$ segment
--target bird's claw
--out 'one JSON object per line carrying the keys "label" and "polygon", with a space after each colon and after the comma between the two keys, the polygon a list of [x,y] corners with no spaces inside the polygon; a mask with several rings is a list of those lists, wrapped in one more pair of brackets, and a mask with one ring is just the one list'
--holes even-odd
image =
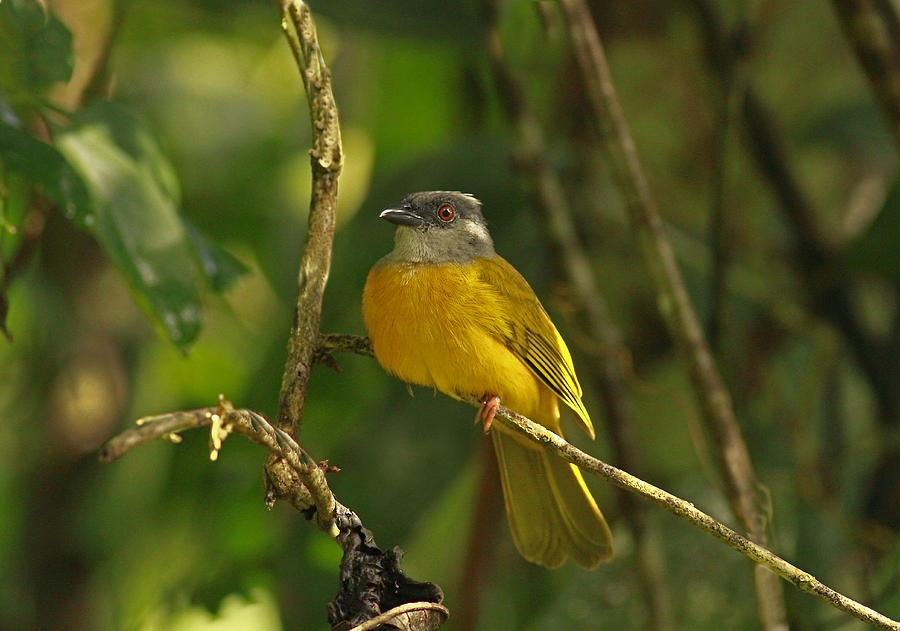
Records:
{"label": "bird's claw", "polygon": [[500,404],[500,399],[498,395],[485,394],[481,400],[481,405],[475,417],[475,423],[483,422],[483,432],[488,433]]}

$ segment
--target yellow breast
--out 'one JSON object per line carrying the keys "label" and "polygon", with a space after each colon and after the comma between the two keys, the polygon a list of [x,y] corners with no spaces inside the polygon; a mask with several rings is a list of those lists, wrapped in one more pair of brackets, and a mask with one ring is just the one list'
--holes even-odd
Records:
{"label": "yellow breast", "polygon": [[476,268],[481,258],[468,263],[404,263],[381,260],[369,273],[363,294],[363,318],[374,348],[375,357],[386,370],[409,383],[435,387],[442,392],[455,397],[497,394],[505,405],[531,418],[551,416],[548,406],[556,410],[555,397],[531,371],[493,333],[501,306],[501,298],[497,289],[482,282]]}

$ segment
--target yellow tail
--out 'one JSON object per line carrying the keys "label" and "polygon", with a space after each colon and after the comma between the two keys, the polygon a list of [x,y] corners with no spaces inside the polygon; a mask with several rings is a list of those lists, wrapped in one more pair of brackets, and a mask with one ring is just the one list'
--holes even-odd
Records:
{"label": "yellow tail", "polygon": [[527,560],[551,568],[559,567],[568,556],[585,569],[593,569],[602,561],[609,560],[613,553],[611,532],[577,468],[545,450],[526,444],[507,432],[495,427],[491,432],[500,473],[506,510],[513,539],[519,551]]}

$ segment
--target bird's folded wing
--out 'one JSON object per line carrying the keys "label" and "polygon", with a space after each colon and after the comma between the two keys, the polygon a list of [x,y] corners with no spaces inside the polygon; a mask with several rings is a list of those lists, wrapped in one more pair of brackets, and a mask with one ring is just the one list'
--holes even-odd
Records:
{"label": "bird's folded wing", "polygon": [[492,314],[493,318],[485,321],[491,332],[524,363],[567,405],[573,410],[585,431],[593,438],[594,432],[589,415],[581,400],[582,390],[576,376],[571,356],[564,342],[530,286],[512,265],[497,255],[491,259],[484,259],[479,268],[482,282],[496,294],[498,313]]}

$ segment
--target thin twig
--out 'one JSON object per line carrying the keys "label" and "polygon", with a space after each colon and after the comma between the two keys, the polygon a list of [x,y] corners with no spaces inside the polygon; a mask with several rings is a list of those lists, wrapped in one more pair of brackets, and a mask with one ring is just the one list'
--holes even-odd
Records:
{"label": "thin twig", "polygon": [[319,361],[327,361],[323,358],[335,352],[350,352],[361,355],[372,357],[375,355],[369,338],[361,336],[342,334],[322,334],[319,339],[317,351],[315,355]]}
{"label": "thin twig", "polygon": [[333,355],[334,351],[350,352],[371,357],[375,355],[370,340],[364,337],[340,334],[324,334],[319,337],[318,346],[313,355],[312,363],[320,363],[330,367],[335,373],[340,373],[342,369]]}
{"label": "thin twig", "polygon": [[[316,463],[288,433],[278,428],[256,411],[235,408],[220,394],[219,405],[141,418],[136,425],[108,441],[100,452],[101,461],[111,462],[139,445],[158,438],[180,443],[180,432],[209,426],[211,443],[210,458],[216,460],[226,438],[233,432],[241,434],[279,456],[276,466],[285,469],[278,472],[278,480],[292,480],[293,492],[288,497],[297,509],[316,519],[316,525],[338,541],[344,551],[341,567],[341,588],[338,595],[329,605],[329,622],[334,623],[358,624],[381,614],[383,608],[391,607],[387,615],[408,622],[405,628],[411,631],[432,631],[440,626],[448,616],[448,610],[439,604],[444,595],[438,586],[409,579],[399,567],[401,555],[398,550],[382,551],[376,544],[372,533],[364,528],[358,515],[335,500],[328,487],[323,465]],[[319,497],[329,495],[331,507],[324,509],[318,505]],[[413,603],[407,608],[403,602]]]}
{"label": "thin twig", "polygon": [[[801,590],[814,595],[835,607],[879,628],[900,631],[900,623],[849,598],[822,583],[811,575],[784,560],[765,548],[744,537],[698,509],[692,504],[581,451],[541,425],[502,406],[498,410],[496,419],[508,427],[521,432],[532,440],[551,449],[561,457],[586,471],[596,474],[623,489],[637,494],[653,502],[717,538],[756,563],[761,570],[768,572],[766,568]],[[473,398],[470,403],[477,406],[481,403]]]}
{"label": "thin twig", "polygon": [[[517,132],[516,167],[530,187],[535,208],[539,211],[545,229],[543,233],[552,246],[561,271],[572,292],[578,321],[597,352],[590,355],[592,374],[596,376],[606,413],[603,417],[618,461],[626,469],[639,475],[642,468],[638,451],[635,446],[633,425],[625,397],[625,382],[621,362],[625,350],[618,330],[611,320],[591,264],[578,236],[572,212],[558,174],[547,161],[546,143],[542,126],[527,100],[524,87],[507,60],[500,36],[498,25],[500,7],[497,0],[482,0],[487,26],[487,49],[494,82],[507,116]],[[659,544],[658,528],[649,513],[649,507],[623,492],[619,501],[636,542],[639,575],[651,629],[665,630],[674,628],[668,588],[665,581],[664,563]]]}
{"label": "thin twig", "polygon": [[[621,106],[618,99],[600,39],[584,0],[561,0],[560,4],[565,15],[574,52],[582,73],[583,82],[597,121],[603,131],[605,148],[613,176],[623,194],[632,229],[641,245],[645,262],[656,285],[660,307],[671,335],[689,366],[691,379],[705,419],[717,446],[716,451],[732,508],[754,541],[767,546],[766,518],[762,507],[765,503],[759,492],[759,486],[748,451],[733,409],[730,396],[719,374],[703,335],[701,326],[692,306],[668,240],[662,229],[661,219],[642,167]],[[787,628],[782,587],[768,572],[755,571],[755,581],[760,617],[765,629],[772,631]]]}

